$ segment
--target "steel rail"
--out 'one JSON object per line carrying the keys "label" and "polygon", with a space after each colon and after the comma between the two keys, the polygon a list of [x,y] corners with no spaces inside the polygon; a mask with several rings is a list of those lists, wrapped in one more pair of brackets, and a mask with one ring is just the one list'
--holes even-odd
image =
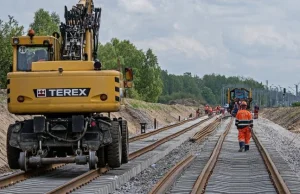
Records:
{"label": "steel rail", "polygon": [[258,138],[253,129],[252,131],[252,137],[254,141],[257,146],[260,153],[269,172],[270,173],[270,177],[278,193],[290,194],[291,193],[288,188],[286,184],[280,174],[267,151],[262,144]]}
{"label": "steel rail", "polygon": [[[179,162],[172,168],[168,171],[168,173],[164,175],[148,194],[156,194],[165,193],[172,185],[180,175],[184,169],[186,169],[193,162],[196,157],[190,154],[188,156]],[[199,141],[206,137],[208,134],[212,133],[221,122],[221,118],[217,118],[217,119],[203,128],[192,137],[193,141]]]}
{"label": "steel rail", "polygon": [[148,152],[152,150],[166,142],[170,141],[170,140],[175,138],[198,126],[205,122],[206,121],[210,119],[211,118],[207,118],[193,125],[186,128],[175,133],[165,137],[159,140],[154,143],[140,149],[136,151],[129,154],[129,160],[131,160]]}
{"label": "steel rail", "polygon": [[[190,140],[190,141],[200,143],[205,136],[206,138],[206,136],[211,134],[215,129],[216,128],[221,124],[221,121],[222,119],[232,117],[227,115],[216,119],[213,123],[211,123],[205,127],[205,129],[198,131],[200,132],[195,133],[195,134]],[[209,129],[206,129],[207,128]]]}
{"label": "steel rail", "polygon": [[190,138],[190,141],[200,143],[198,142],[202,141],[202,139],[212,133],[221,123],[221,118],[216,119],[214,122],[213,122],[209,124],[204,128],[198,132],[194,134],[194,136]]}
{"label": "steel rail", "polygon": [[[48,171],[56,169],[62,166],[67,165],[65,164],[52,164],[54,165],[49,165],[45,167],[35,170],[31,170],[27,172],[22,171],[17,173],[14,173],[10,175],[6,176],[0,178],[0,189],[10,186],[11,186],[19,182],[23,181],[32,177],[37,176]],[[179,126],[187,122],[194,120],[198,118],[192,118],[194,119],[189,119],[182,122],[177,123],[169,126],[164,127],[154,131],[155,132],[150,132],[145,135],[146,134],[142,134],[137,137],[132,138],[132,141],[136,141],[136,140],[145,138],[171,128],[174,127]],[[138,139],[133,139],[136,138]]]}
{"label": "steel rail", "polygon": [[[67,193],[72,191],[86,184],[87,184],[101,175],[101,174],[109,170],[108,168],[104,168],[103,170],[104,172],[100,172],[98,169],[92,170],[71,180],[63,185],[47,193],[48,194],[54,194]],[[164,138],[158,141],[153,144],[145,147],[147,148],[148,146],[148,149],[143,148],[134,152],[130,154],[129,155],[129,160],[132,160],[140,155],[141,155],[154,149],[165,142],[171,139],[175,138],[174,134],[176,134],[176,137],[187,131],[189,131],[187,129],[191,130],[193,128],[210,119],[211,118],[207,118],[185,129]]]}
{"label": "steel rail", "polygon": [[219,155],[222,148],[223,143],[225,139],[225,138],[229,131],[233,122],[233,118],[232,117],[230,121],[228,124],[224,133],[220,136],[216,145],[211,155],[209,160],[203,169],[201,173],[198,177],[195,183],[191,192],[191,194],[202,194],[204,191],[206,184],[213,169],[217,161]]}
{"label": "steel rail", "polygon": [[81,175],[76,177],[68,182],[46,193],[49,194],[62,194],[69,193],[77,189],[82,186],[87,184],[93,180],[94,180],[104,173],[110,170],[109,169],[108,167],[104,168],[100,168],[100,169],[91,170]]}
{"label": "steel rail", "polygon": [[1,189],[6,187],[11,186],[17,183],[25,180],[32,177],[37,176],[43,173],[56,169],[65,165],[66,164],[52,164],[54,165],[49,165],[45,167],[38,169],[34,169],[27,172],[23,171],[6,176],[0,178],[0,187]]}
{"label": "steel rail", "polygon": [[162,177],[159,181],[152,189],[148,194],[158,194],[165,193],[172,185],[184,170],[193,162],[196,157],[195,155],[189,154],[188,156],[179,162],[172,168],[169,170],[167,174]]}
{"label": "steel rail", "polygon": [[[107,168],[103,168],[99,169],[91,170],[71,180],[57,188],[47,193],[67,193],[72,191],[86,184],[87,184],[109,170],[108,166]],[[208,120],[212,118],[210,117],[199,122],[176,133],[166,137],[152,144],[146,149],[143,148],[129,155],[129,160],[131,160],[145,153],[154,149],[160,145],[186,132],[198,126]],[[6,177],[0,178],[0,185],[2,183],[3,187],[12,185],[23,180],[25,180],[33,176],[33,175],[37,175],[41,174],[38,172],[42,172],[46,171],[43,169],[41,169],[37,171],[21,172],[16,174],[10,175]],[[59,167],[62,166],[61,164],[59,165],[51,165],[54,167],[46,169],[49,170],[54,169]],[[191,120],[186,120],[188,121],[195,120],[193,119],[189,119]],[[1,182],[2,178],[3,182]]]}
{"label": "steel rail", "polygon": [[198,119],[200,117],[196,117],[192,119],[188,119],[174,124],[170,125],[154,130],[147,133],[137,135],[133,137],[129,138],[129,143],[142,139],[146,138],[159,133],[166,130],[179,126],[191,121]]}

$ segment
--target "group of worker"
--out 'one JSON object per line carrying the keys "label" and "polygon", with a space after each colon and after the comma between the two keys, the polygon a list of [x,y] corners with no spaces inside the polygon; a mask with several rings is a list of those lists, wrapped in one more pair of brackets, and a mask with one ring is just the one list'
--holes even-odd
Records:
{"label": "group of worker", "polygon": [[209,115],[213,113],[213,111],[212,107],[207,104],[206,103],[205,110],[205,114]]}
{"label": "group of worker", "polygon": [[213,109],[213,107],[208,105],[209,104],[206,104],[205,109],[205,114],[210,115],[212,115],[215,110],[216,114],[220,114],[220,113],[224,114],[225,113],[225,109],[219,105],[217,106]]}
{"label": "group of worker", "polygon": [[[248,110],[247,109],[247,102],[245,101],[236,101],[234,105],[233,109],[231,113],[236,119],[235,124],[238,130],[238,135],[239,147],[240,147],[238,151],[241,152],[244,150],[249,152],[250,146],[250,140],[252,136],[251,133],[253,126],[253,122],[252,113]],[[213,110],[215,110],[217,114],[220,113],[224,114],[225,110],[226,109],[218,105],[214,109],[210,106],[207,103],[204,109],[205,110],[205,114],[209,115],[213,114]],[[254,119],[257,119],[258,117],[259,106],[255,104],[254,109]],[[199,109],[196,111],[196,115],[200,115],[200,111]]]}

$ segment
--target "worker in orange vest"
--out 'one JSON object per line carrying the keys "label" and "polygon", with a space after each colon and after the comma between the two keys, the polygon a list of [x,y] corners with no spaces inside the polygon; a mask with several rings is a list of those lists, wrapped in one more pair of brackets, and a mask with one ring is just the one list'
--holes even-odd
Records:
{"label": "worker in orange vest", "polygon": [[259,106],[256,104],[254,108],[254,119],[258,119]]}
{"label": "worker in orange vest", "polygon": [[216,110],[217,114],[221,114],[220,113],[221,108],[219,104],[216,109],[218,110]]}
{"label": "worker in orange vest", "polygon": [[212,116],[213,110],[211,106],[210,105],[209,108],[209,112],[208,110],[210,116],[211,114]]}
{"label": "worker in orange vest", "polygon": [[200,110],[199,107],[196,111],[196,117],[200,117]]}
{"label": "worker in orange vest", "polygon": [[239,132],[238,133],[238,138],[240,147],[239,152],[242,152],[244,148],[246,152],[247,150],[248,152],[251,136],[251,131],[253,126],[253,122],[252,113],[251,115],[250,111],[246,110],[247,106],[247,102],[243,101],[244,102],[241,102],[240,110],[237,112],[235,124],[236,125]]}
{"label": "worker in orange vest", "polygon": [[205,109],[205,114],[208,114],[208,110],[209,108],[208,104],[206,104]]}

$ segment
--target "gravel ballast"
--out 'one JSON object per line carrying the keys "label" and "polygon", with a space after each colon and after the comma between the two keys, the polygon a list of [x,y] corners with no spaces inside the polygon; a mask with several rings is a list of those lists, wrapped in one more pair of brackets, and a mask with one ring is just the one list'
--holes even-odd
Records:
{"label": "gravel ballast", "polygon": [[[190,142],[191,141],[186,141],[181,145],[172,151],[162,159],[151,165],[151,166],[144,170],[136,176],[130,179],[131,180],[123,185],[112,194],[114,194],[143,193],[148,193],[159,180],[174,166],[180,161],[188,155],[186,154],[192,153],[196,155],[201,151],[209,138],[210,137],[206,137],[206,138],[203,142],[199,144]],[[229,121],[227,118],[222,124],[213,134],[220,130],[224,130],[224,129]]]}
{"label": "gravel ballast", "polygon": [[[300,180],[300,143],[299,138],[300,134],[296,134],[289,131],[279,125],[276,124],[266,119],[262,118],[258,120],[257,119],[254,123],[255,131],[265,142],[267,139],[267,143],[271,146],[271,148],[276,150],[278,154],[279,154],[294,173],[295,173],[299,180]],[[273,160],[276,164],[276,160],[273,159]]]}
{"label": "gravel ballast", "polygon": [[[300,134],[295,134],[276,124],[266,119],[260,118],[254,122],[255,131],[265,147],[274,161],[275,165],[278,164],[277,168],[284,178],[290,179],[288,185],[294,187],[296,191],[300,181],[300,160],[299,162],[300,154]],[[141,173],[134,177],[128,182],[115,191],[113,194],[144,193],[148,193],[159,180],[177,163],[181,160],[189,153],[200,154],[209,138],[207,138],[200,144],[195,144],[188,141],[185,142],[176,149],[171,152],[165,157],[141,172]],[[225,127],[224,122],[221,128]],[[285,173],[280,171],[287,171]]]}

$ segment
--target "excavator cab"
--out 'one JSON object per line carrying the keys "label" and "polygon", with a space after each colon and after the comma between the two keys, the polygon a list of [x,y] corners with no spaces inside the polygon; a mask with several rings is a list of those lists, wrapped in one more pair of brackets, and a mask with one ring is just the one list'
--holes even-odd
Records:
{"label": "excavator cab", "polygon": [[13,64],[12,71],[23,71],[27,72],[32,70],[32,64],[36,62],[45,61],[52,61],[59,60],[59,52],[60,46],[59,41],[56,37],[52,36],[35,36],[33,31],[29,29],[28,36],[13,37],[11,41],[13,48]]}

